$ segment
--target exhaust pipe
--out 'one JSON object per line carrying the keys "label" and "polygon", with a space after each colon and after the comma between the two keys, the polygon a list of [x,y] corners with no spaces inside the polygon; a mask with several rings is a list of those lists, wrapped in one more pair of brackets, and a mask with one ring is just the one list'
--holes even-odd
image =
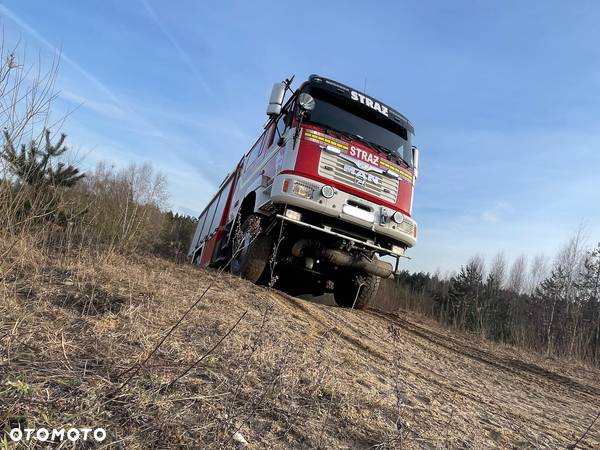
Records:
{"label": "exhaust pipe", "polygon": [[371,261],[363,256],[355,257],[349,253],[341,250],[331,249],[326,249],[322,251],[322,257],[331,263],[340,266],[354,268],[379,277],[387,278],[393,273],[393,266],[387,262],[375,259]]}
{"label": "exhaust pipe", "polygon": [[303,257],[304,249],[309,248],[314,248],[317,253],[320,247],[320,242],[315,240],[309,239],[300,239],[292,246],[291,251],[292,255],[296,257]]}
{"label": "exhaust pipe", "polygon": [[294,244],[291,250],[292,255],[296,257],[300,257],[304,256],[304,249],[308,247],[314,248],[316,254],[332,264],[343,267],[350,267],[367,273],[373,275],[384,278],[388,278],[393,272],[393,266],[387,262],[375,259],[372,261],[363,256],[354,256],[345,251],[336,249],[320,249],[320,242],[308,239],[301,239]]}

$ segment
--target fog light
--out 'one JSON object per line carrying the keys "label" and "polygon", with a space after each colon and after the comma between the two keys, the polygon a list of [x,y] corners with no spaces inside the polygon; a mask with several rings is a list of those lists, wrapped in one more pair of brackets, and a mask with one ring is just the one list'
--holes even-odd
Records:
{"label": "fog light", "polygon": [[404,248],[399,246],[393,245],[392,246],[392,250],[391,248],[392,253],[400,256],[404,255]]}
{"label": "fog light", "polygon": [[302,183],[296,182],[294,182],[293,193],[301,197],[308,198],[306,199],[312,198],[314,190],[311,186]]}
{"label": "fog light", "polygon": [[394,212],[392,218],[395,223],[400,224],[404,221],[404,217],[402,213],[398,212]]}
{"label": "fog light", "polygon": [[333,188],[334,187],[332,187],[328,185],[324,185],[321,189],[321,193],[325,198],[329,199],[333,197],[335,192]]}
{"label": "fog light", "polygon": [[291,209],[287,209],[285,212],[285,217],[286,217],[293,220],[300,221],[302,217],[302,214],[299,212]]}

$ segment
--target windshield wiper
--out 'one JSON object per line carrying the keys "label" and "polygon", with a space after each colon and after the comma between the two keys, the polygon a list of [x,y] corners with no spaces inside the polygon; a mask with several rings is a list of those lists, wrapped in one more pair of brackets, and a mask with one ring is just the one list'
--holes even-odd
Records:
{"label": "windshield wiper", "polygon": [[[377,149],[377,144],[372,143],[368,141],[360,135],[344,131],[339,130],[330,126],[319,122],[313,121],[313,123],[320,125],[324,127],[328,130],[330,130],[351,140],[354,140],[362,142],[370,146],[374,149]],[[387,153],[391,153],[388,150],[380,146],[380,151],[383,151]]]}
{"label": "windshield wiper", "polygon": [[310,121],[313,123],[322,126],[326,128],[326,131],[330,130],[347,138],[353,140],[360,140],[364,139],[361,136],[339,130],[327,124],[322,123],[315,121]]}

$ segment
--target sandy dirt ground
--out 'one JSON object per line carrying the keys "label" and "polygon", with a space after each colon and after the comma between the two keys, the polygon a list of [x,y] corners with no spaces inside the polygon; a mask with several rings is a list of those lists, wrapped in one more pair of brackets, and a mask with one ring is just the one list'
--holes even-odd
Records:
{"label": "sandy dirt ground", "polygon": [[[156,259],[107,255],[91,258],[35,260],[3,265],[4,273],[0,287],[0,422],[7,426],[16,422],[37,426],[102,423],[110,437],[96,448],[379,448],[566,448],[582,436],[600,409],[600,371],[572,361],[558,361],[488,342],[478,337],[455,332],[406,312],[353,311],[291,297],[270,289],[257,287],[229,275],[171,263]],[[146,364],[139,366],[165,332],[209,288],[198,304]],[[600,423],[594,424],[577,448],[600,449]],[[125,387],[121,383],[135,373]]]}
{"label": "sandy dirt ground", "polygon": [[[450,331],[407,312],[381,313],[374,309],[353,312],[351,316],[325,305],[316,309],[306,304],[300,304],[311,317],[325,327],[339,323],[340,337],[358,354],[367,373],[387,373],[392,366],[391,378],[398,381],[403,410],[400,415],[408,428],[412,422],[415,429],[407,433],[418,442],[424,433],[440,447],[469,442],[483,448],[495,447],[504,448],[563,448],[576,441],[583,431],[582,425],[588,425],[600,409],[600,373],[596,370],[550,360],[491,343],[476,337]],[[588,434],[589,439],[578,445],[582,448],[600,448],[600,424]],[[382,395],[390,381],[368,377]],[[439,438],[445,435],[446,439],[443,444]]]}

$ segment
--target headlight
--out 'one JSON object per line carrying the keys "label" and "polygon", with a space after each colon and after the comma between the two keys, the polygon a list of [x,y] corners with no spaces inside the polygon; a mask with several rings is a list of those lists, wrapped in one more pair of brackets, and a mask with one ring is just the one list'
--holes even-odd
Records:
{"label": "headlight", "polygon": [[312,198],[314,190],[311,186],[298,182],[294,182],[293,191],[293,193],[301,197],[307,198],[308,199]]}
{"label": "headlight", "polygon": [[398,212],[394,212],[392,218],[395,223],[400,224],[404,221],[404,217],[402,213]]}
{"label": "headlight", "polygon": [[334,188],[328,185],[324,185],[321,189],[321,193],[325,198],[329,199],[333,197],[335,193]]}

